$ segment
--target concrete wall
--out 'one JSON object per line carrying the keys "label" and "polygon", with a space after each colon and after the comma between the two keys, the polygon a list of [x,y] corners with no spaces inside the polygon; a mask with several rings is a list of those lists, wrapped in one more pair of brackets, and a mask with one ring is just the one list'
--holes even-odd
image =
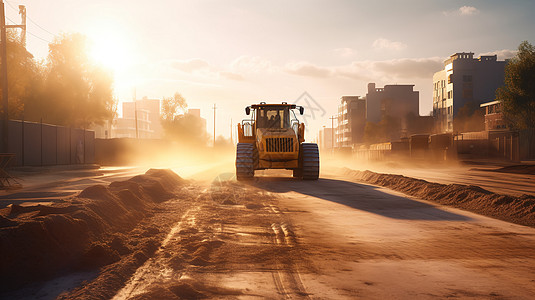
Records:
{"label": "concrete wall", "polygon": [[[93,131],[65,127],[53,125],[30,122],[23,122],[19,120],[10,120],[8,137],[9,143],[9,153],[14,153],[15,157],[9,166],[44,166],[74,164],[90,164],[95,162],[95,155],[94,144],[95,136]],[[0,123],[0,141],[2,132]]]}

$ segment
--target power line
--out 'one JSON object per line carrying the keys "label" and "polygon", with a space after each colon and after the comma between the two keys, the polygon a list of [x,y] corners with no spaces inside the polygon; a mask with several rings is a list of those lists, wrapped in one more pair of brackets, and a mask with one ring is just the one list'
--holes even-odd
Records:
{"label": "power line", "polygon": [[52,42],[46,39],[40,37],[36,35],[29,31],[26,32],[36,38],[48,43],[52,43]]}
{"label": "power line", "polygon": [[[50,41],[35,34],[34,34],[31,32],[27,30],[26,32],[31,35],[38,39],[39,39],[48,43],[51,43],[51,41]],[[16,22],[15,22],[9,18],[7,17],[5,17],[7,20],[14,24],[16,24]]]}
{"label": "power line", "polygon": [[[43,27],[36,22],[31,18],[28,16],[27,15],[27,19],[39,28],[49,34],[55,37],[56,35]],[[12,4],[7,1],[4,0],[4,2],[8,4],[14,11],[18,12],[18,11]]]}

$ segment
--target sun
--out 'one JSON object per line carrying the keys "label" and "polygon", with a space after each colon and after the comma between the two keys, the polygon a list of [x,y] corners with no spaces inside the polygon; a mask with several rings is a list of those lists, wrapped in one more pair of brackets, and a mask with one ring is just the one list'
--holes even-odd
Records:
{"label": "sun", "polygon": [[108,27],[103,30],[95,30],[91,34],[87,34],[90,40],[90,56],[94,62],[112,70],[116,73],[123,73],[127,71],[126,69],[133,63],[134,58],[132,52],[133,47],[129,45],[129,43],[124,34],[116,30],[113,30]]}

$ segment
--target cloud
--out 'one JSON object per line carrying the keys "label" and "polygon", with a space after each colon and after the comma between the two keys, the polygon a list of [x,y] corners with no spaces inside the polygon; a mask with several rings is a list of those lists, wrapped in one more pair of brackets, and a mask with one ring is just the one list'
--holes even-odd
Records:
{"label": "cloud", "polygon": [[197,59],[181,60],[175,60],[170,62],[170,66],[175,69],[185,72],[190,73],[197,71],[206,70],[210,69],[210,64],[206,61],[205,60],[196,58]]}
{"label": "cloud", "polygon": [[338,49],[333,49],[333,53],[337,56],[345,58],[354,56],[356,54],[354,50],[350,48],[336,48]]}
{"label": "cloud", "polygon": [[372,47],[376,49],[382,49],[393,50],[398,51],[407,48],[407,45],[401,42],[397,42],[391,41],[387,39],[381,38],[374,40]]}
{"label": "cloud", "polygon": [[434,73],[443,69],[443,63],[445,58],[437,57],[429,58],[411,58],[397,59],[382,61],[354,61],[346,65],[330,67],[319,66],[308,62],[289,63],[285,66],[284,70],[289,73],[302,76],[315,77],[336,77],[353,79],[365,81],[373,81],[379,78],[387,80],[392,79],[422,79],[431,78]]}
{"label": "cloud", "polygon": [[479,13],[479,11],[477,8],[470,6],[463,6],[459,8],[459,11],[460,15],[467,16],[474,15]]}
{"label": "cloud", "polygon": [[257,56],[241,56],[236,59],[230,64],[230,68],[233,72],[237,74],[258,73],[264,71],[271,71],[273,66],[270,61]]}
{"label": "cloud", "polygon": [[244,77],[241,75],[236,73],[223,71],[218,73],[220,74],[219,75],[224,78],[234,80],[240,81],[244,80]]}
{"label": "cloud", "polygon": [[445,58],[433,57],[432,58],[404,59],[397,59],[385,61],[373,62],[373,69],[377,72],[393,77],[400,78],[431,78],[435,72],[441,71],[444,67],[443,62]]}
{"label": "cloud", "polygon": [[328,77],[332,75],[332,71],[328,68],[324,67],[320,67],[308,62],[290,62],[284,67],[284,71],[293,74],[302,76],[315,77]]}
{"label": "cloud", "polygon": [[463,6],[456,10],[444,11],[443,10],[443,14],[446,16],[470,16],[479,14],[480,12],[478,9],[472,6]]}
{"label": "cloud", "polygon": [[498,50],[490,52],[484,53],[479,54],[478,56],[486,56],[497,55],[498,60],[503,60],[512,58],[516,55],[518,51],[516,50],[502,49],[504,50]]}

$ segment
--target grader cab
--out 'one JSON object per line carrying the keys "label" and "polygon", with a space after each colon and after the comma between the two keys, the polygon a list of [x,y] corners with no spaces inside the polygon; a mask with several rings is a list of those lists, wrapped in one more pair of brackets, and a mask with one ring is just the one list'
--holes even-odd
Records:
{"label": "grader cab", "polygon": [[255,170],[276,169],[282,169],[293,170],[293,177],[309,180],[317,180],[319,176],[319,151],[316,143],[304,143],[305,125],[298,120],[295,113],[297,110],[301,115],[305,112],[303,107],[283,102],[279,104],[268,104],[262,102],[246,107],[245,112],[252,118],[243,120],[238,126],[238,139],[236,161],[236,176],[238,180],[250,179],[254,177]]}

